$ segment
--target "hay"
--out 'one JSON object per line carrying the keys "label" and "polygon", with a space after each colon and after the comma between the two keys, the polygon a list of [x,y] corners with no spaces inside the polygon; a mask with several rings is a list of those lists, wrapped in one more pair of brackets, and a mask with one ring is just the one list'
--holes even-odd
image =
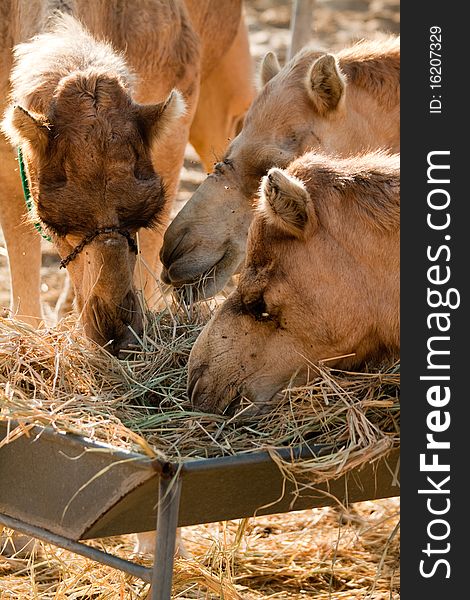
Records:
{"label": "hay", "polygon": [[[322,365],[319,376],[307,386],[287,389],[281,402],[268,414],[245,419],[242,410],[232,416],[210,415],[193,410],[186,396],[186,365],[190,350],[208,317],[207,308],[191,309],[180,307],[175,311],[167,310],[157,314],[151,314],[139,345],[129,360],[118,360],[84,338],[78,325],[71,320],[56,328],[36,330],[14,320],[0,319],[0,420],[14,420],[20,424],[10,432],[4,444],[36,425],[49,426],[59,431],[72,432],[133,451],[174,461],[188,460],[268,450],[289,476],[296,472],[309,473],[315,483],[339,476],[355,466],[385,455],[399,441],[399,364],[384,365],[378,370],[362,373],[339,372]],[[281,461],[272,449],[296,446],[311,441],[332,446],[333,450],[325,456],[299,461]]]}
{"label": "hay", "polygon": [[[71,318],[55,328],[36,330],[12,319],[0,319],[0,420],[14,423],[4,444],[27,432],[35,424],[78,434],[139,453],[177,461],[269,450],[286,477],[295,480],[299,473],[308,474],[312,485],[386,454],[399,441],[399,364],[392,364],[364,373],[337,372],[323,365],[319,376],[307,386],[288,389],[279,405],[270,414],[248,419],[239,413],[232,416],[210,415],[193,411],[186,395],[186,365],[191,347],[208,318],[208,310],[182,307],[151,315],[131,360],[117,360],[84,338],[78,324]],[[347,525],[338,525],[338,512],[331,508],[184,529],[184,542],[194,558],[176,561],[173,590],[176,598],[275,599],[307,598],[347,600],[398,598],[398,571],[397,500],[362,503],[365,509],[352,509],[342,520]],[[149,587],[144,583],[63,550],[40,544],[44,554],[33,560],[0,557],[0,597],[28,599],[145,598]],[[303,461],[281,461],[273,448],[297,446],[306,442],[333,445],[330,454]],[[123,537],[93,543],[127,559],[133,553],[130,539]]]}

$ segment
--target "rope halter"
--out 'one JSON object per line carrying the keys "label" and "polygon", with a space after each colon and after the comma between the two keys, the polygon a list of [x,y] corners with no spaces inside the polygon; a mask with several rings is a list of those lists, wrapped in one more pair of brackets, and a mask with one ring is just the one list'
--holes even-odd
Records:
{"label": "rope halter", "polygon": [[138,248],[135,240],[134,240],[129,232],[118,227],[105,227],[96,230],[93,232],[86,235],[81,241],[72,251],[69,255],[60,261],[60,268],[64,268],[79,255],[81,251],[98,236],[100,235],[112,233],[117,233],[125,237],[131,250],[136,254],[138,253]]}
{"label": "rope halter", "polygon": [[[81,251],[99,235],[113,233],[117,233],[126,238],[130,249],[136,254],[138,254],[138,248],[136,243],[129,232],[118,227],[105,227],[94,230],[94,232],[87,234],[68,256],[60,261],[60,268],[65,268],[70,262],[74,260]],[[25,163],[21,147],[17,147],[17,152],[19,165],[19,169],[23,191],[25,202],[27,207],[28,213],[32,213],[33,209],[33,204],[28,179],[27,179]],[[34,222],[34,226],[43,238],[51,243],[51,237],[45,234],[40,222]]]}

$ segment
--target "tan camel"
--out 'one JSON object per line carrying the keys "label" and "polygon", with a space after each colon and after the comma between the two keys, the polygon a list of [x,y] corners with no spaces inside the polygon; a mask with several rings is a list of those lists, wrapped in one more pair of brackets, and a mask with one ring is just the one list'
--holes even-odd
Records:
{"label": "tan camel", "polygon": [[273,166],[284,168],[294,159],[309,150],[344,156],[382,148],[395,152],[399,151],[399,93],[400,59],[399,38],[391,38],[375,42],[365,41],[341,51],[337,55],[323,54],[308,48],[301,51],[282,70],[272,52],[267,54],[261,66],[261,79],[263,86],[247,113],[242,130],[229,147],[225,157],[201,185],[169,226],[165,234],[161,256],[164,267],[162,279],[175,286],[194,283],[192,296],[207,297],[219,292],[238,269],[244,261],[247,233],[253,214],[252,203],[262,177]]}
{"label": "tan camel", "polygon": [[189,364],[188,391],[196,408],[219,413],[242,395],[254,403],[253,411],[269,409],[290,381],[303,385],[320,360],[328,360],[328,365],[349,369],[399,352],[399,205],[399,156],[376,153],[343,159],[309,153],[295,161],[285,170],[272,168],[263,179],[260,200],[248,234],[247,256],[236,291],[231,294],[202,332],[192,349]]}

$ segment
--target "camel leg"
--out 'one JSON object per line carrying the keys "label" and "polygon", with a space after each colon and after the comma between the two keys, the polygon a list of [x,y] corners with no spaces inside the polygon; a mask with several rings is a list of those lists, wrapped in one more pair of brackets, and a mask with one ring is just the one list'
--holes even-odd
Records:
{"label": "camel leg", "polygon": [[0,556],[13,557],[13,558],[22,559],[29,558],[32,556],[43,556],[43,550],[39,543],[35,538],[13,531],[7,535],[5,528],[2,533],[0,525]]}
{"label": "camel leg", "polygon": [[191,126],[190,135],[190,141],[200,157],[207,172],[212,171],[212,165],[223,156],[230,140],[237,135],[241,127],[244,115],[248,109],[255,95],[253,76],[252,59],[250,53],[247,29],[243,19],[241,19],[238,31],[232,45],[216,67],[202,82],[197,110]]}
{"label": "camel leg", "polygon": [[40,299],[40,274],[41,260],[40,237],[33,225],[25,220],[26,208],[21,185],[15,153],[5,140],[0,139],[0,220],[8,253],[10,272],[10,284],[11,296],[10,309],[16,317],[37,327],[42,319]]}
{"label": "camel leg", "polygon": [[[155,550],[157,531],[152,531],[134,534],[135,538],[134,554],[145,554],[147,553],[153,554]],[[175,549],[175,557],[182,558],[189,558],[190,556],[189,552],[187,551],[181,536],[181,530],[179,527],[176,532]]]}

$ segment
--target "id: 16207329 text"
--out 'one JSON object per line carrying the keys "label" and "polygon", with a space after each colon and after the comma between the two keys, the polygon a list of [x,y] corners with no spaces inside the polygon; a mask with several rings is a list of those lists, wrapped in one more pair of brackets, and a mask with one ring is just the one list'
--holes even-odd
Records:
{"label": "id: 16207329 text", "polygon": [[430,114],[442,114],[442,96],[441,92],[442,86],[442,31],[440,26],[434,25],[429,28],[429,86],[431,90],[431,98],[429,104],[429,110]]}

